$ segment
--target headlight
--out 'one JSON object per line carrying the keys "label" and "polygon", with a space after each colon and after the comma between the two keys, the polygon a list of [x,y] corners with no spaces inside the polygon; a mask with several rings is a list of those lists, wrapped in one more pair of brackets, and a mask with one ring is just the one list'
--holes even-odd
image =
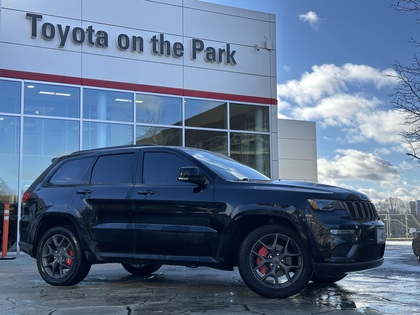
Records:
{"label": "headlight", "polygon": [[341,210],[345,210],[344,204],[340,201],[336,200],[320,199],[309,199],[306,201],[308,201],[312,208],[316,210],[327,211]]}

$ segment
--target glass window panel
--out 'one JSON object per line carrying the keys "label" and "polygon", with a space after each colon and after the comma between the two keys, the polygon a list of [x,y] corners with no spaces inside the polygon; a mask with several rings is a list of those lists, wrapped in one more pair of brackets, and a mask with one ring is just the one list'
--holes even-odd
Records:
{"label": "glass window panel", "polygon": [[182,117],[181,113],[182,107],[182,98],[162,96],[140,94],[136,94],[136,122],[139,123],[155,124],[166,125],[174,125],[179,126],[181,125]]}
{"label": "glass window panel", "polygon": [[24,121],[23,150],[23,154],[32,156],[36,155],[41,156],[56,157],[79,150],[79,123],[76,121],[71,121],[52,119],[30,118],[25,118]]}
{"label": "glass window panel", "polygon": [[115,121],[132,122],[134,109],[133,102],[133,93],[92,89],[83,89],[83,117],[88,119],[105,120]]}
{"label": "glass window panel", "polygon": [[24,192],[32,183],[51,163],[52,158],[51,156],[33,155],[23,155],[22,162],[22,192]]}
{"label": "glass window panel", "polygon": [[17,155],[19,151],[19,146],[20,140],[19,142],[20,136],[19,138],[20,130],[20,118],[0,115],[0,144],[1,142],[0,149],[0,154],[11,155]]}
{"label": "glass window panel", "polygon": [[233,130],[259,131],[260,132],[269,132],[269,107],[265,106],[250,105],[238,104],[230,104],[230,129]]}
{"label": "glass window panel", "polygon": [[[0,203],[5,202],[10,202],[14,203],[17,202],[18,188],[18,177],[20,130],[20,118],[14,117],[0,116],[0,137],[1,141],[0,152]],[[2,211],[1,204],[0,206],[0,211]]]}
{"label": "glass window panel", "polygon": [[227,132],[212,131],[200,130],[185,130],[185,146],[189,147],[193,147],[200,148],[212,151],[221,153],[227,155]]}
{"label": "glass window panel", "polygon": [[270,141],[269,135],[253,134],[249,134],[237,133],[231,132],[230,139],[230,156],[234,159],[255,169],[267,176],[270,176]]}
{"label": "glass window panel", "polygon": [[79,123],[75,121],[71,121],[51,119],[31,118],[24,118],[23,139],[22,177],[22,190],[25,191],[29,186],[42,172],[45,168],[51,164],[52,158],[73,152],[79,150]]}
{"label": "glass window panel", "polygon": [[92,172],[91,184],[121,184],[130,183],[131,172],[133,160],[135,156],[134,153],[130,153],[126,154],[120,154],[101,156],[99,157],[97,162],[96,162]]}
{"label": "glass window panel", "polygon": [[76,185],[82,183],[82,182],[93,159],[94,158],[83,158],[69,161],[60,166],[60,167],[54,174],[49,181],[49,184],[54,185]]}
{"label": "glass window panel", "polygon": [[129,125],[111,124],[103,123],[83,122],[83,149],[90,149],[104,147],[123,145],[129,145],[133,144],[133,125]]}
{"label": "glass window panel", "polygon": [[77,118],[81,115],[79,113],[80,105],[80,88],[36,83],[30,82],[25,82],[24,99],[24,113],[26,114],[47,116],[68,117]]}
{"label": "glass window panel", "polygon": [[208,128],[227,129],[227,105],[225,102],[211,101],[205,100],[185,99],[185,125],[190,126]]}
{"label": "glass window panel", "polygon": [[0,80],[0,97],[1,101],[0,112],[11,113],[20,113],[21,99],[20,86],[20,82],[4,80]]}
{"label": "glass window panel", "polygon": [[153,144],[175,146],[182,146],[182,130],[174,128],[167,128],[147,126],[136,126],[136,144]]}
{"label": "glass window panel", "polygon": [[185,166],[189,166],[189,163],[178,156],[169,153],[147,152],[144,157],[143,168],[143,184],[166,185],[184,185],[187,183],[181,183],[178,179],[178,175],[180,168]]}

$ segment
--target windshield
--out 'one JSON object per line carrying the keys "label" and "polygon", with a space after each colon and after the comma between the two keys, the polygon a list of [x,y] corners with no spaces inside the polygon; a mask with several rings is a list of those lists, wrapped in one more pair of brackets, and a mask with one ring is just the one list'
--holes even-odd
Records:
{"label": "windshield", "polygon": [[260,173],[252,168],[238,162],[224,155],[217,153],[207,151],[203,151],[187,150],[188,155],[189,154],[204,164],[216,173],[225,179],[230,180],[269,180],[268,177]]}

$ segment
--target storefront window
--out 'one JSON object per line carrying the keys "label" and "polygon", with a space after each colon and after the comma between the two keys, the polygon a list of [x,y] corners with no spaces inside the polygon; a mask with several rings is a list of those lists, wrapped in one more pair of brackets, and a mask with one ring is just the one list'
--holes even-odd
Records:
{"label": "storefront window", "polygon": [[133,93],[94,89],[83,89],[83,117],[86,119],[105,120],[127,122],[133,122],[133,114],[134,110],[133,103]]}
{"label": "storefront window", "polygon": [[270,141],[269,135],[255,134],[250,134],[231,132],[230,137],[230,156],[234,159],[255,169],[267,176],[270,176]]}
{"label": "storefront window", "polygon": [[23,155],[55,157],[78,150],[79,148],[79,123],[76,121],[72,121],[53,119],[25,118],[24,123]]}
{"label": "storefront window", "polygon": [[164,125],[173,125],[180,126],[182,123],[182,98],[162,96],[141,94],[136,94],[136,122],[139,123],[153,124]]}
{"label": "storefront window", "polygon": [[207,128],[227,129],[227,104],[224,102],[203,100],[191,99],[185,99],[185,125],[188,126]]}
{"label": "storefront window", "polygon": [[153,144],[175,146],[182,146],[182,130],[174,128],[165,128],[149,126],[136,126],[136,144]]}
{"label": "storefront window", "polygon": [[1,101],[0,112],[9,113],[20,113],[21,100],[21,96],[20,89],[21,83],[16,81],[0,80],[0,97]]}
{"label": "storefront window", "polygon": [[89,149],[105,147],[124,145],[133,145],[133,126],[129,125],[113,124],[103,123],[83,122],[83,149]]}
{"label": "storefront window", "polygon": [[18,174],[20,131],[20,119],[17,117],[0,116],[0,137],[1,141],[0,152],[0,202],[11,201],[16,201],[18,189]]}
{"label": "storefront window", "polygon": [[[5,203],[8,203],[10,212],[9,221],[8,248],[10,250],[16,249],[18,213],[18,178],[19,156],[20,130],[20,118],[4,116],[0,115],[0,137],[1,141],[0,152],[0,211],[2,214],[5,207]],[[1,219],[0,223],[3,224]]]}
{"label": "storefront window", "polygon": [[51,164],[51,160],[56,157],[79,150],[79,123],[76,121],[72,121],[53,119],[25,118],[23,129],[23,148],[22,171],[22,190],[25,191],[29,186],[42,172],[47,166]]}
{"label": "storefront window", "polygon": [[44,116],[50,116],[74,118],[78,118],[80,111],[80,89],[73,87],[36,83],[30,82],[25,82],[24,95],[25,102],[24,103],[24,113],[26,114]]}
{"label": "storefront window", "polygon": [[230,104],[230,130],[244,130],[248,131],[269,132],[269,107],[265,106],[247,105],[241,104]]}
{"label": "storefront window", "polygon": [[202,130],[190,130],[186,129],[185,132],[185,147],[193,147],[200,148],[220,153],[227,155],[228,154],[227,145],[227,132],[223,132]]}

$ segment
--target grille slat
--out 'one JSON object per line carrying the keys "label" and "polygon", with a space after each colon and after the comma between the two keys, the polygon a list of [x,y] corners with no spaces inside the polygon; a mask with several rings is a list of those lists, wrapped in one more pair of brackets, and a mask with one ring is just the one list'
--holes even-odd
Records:
{"label": "grille slat", "polygon": [[376,209],[373,203],[372,203],[368,201],[345,201],[344,204],[351,217],[355,219],[374,220],[380,219],[379,218]]}

